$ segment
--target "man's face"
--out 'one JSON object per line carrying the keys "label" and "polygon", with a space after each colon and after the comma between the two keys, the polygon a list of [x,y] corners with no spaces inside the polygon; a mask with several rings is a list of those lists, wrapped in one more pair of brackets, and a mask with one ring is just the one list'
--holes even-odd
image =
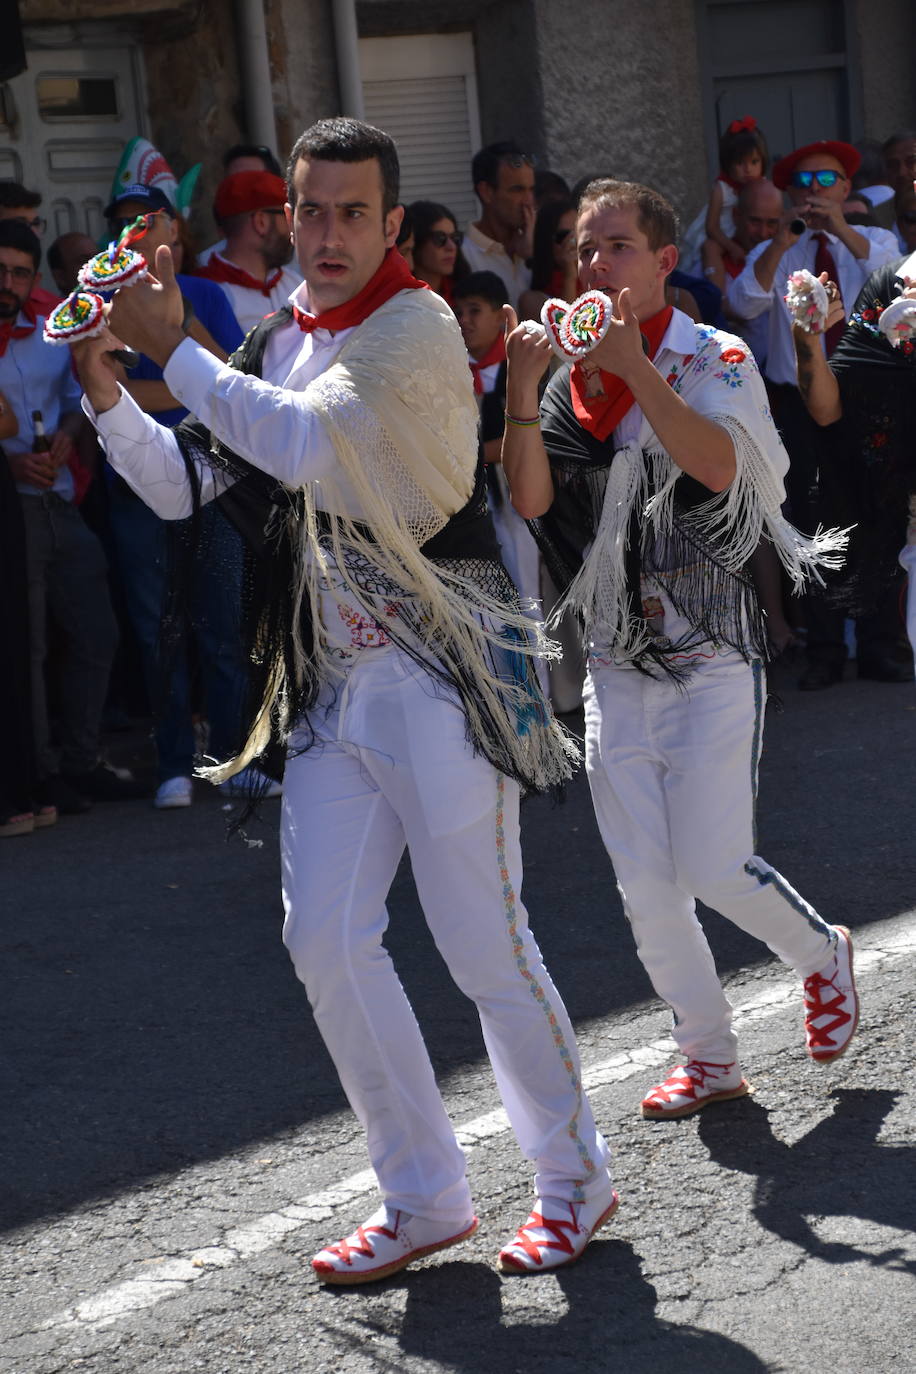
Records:
{"label": "man's face", "polygon": [[904,242],[907,253],[916,250],[916,192],[911,188],[908,194],[898,193],[895,200],[897,225],[900,235]]}
{"label": "man's face", "polygon": [[[150,216],[147,227],[142,237],[137,240],[137,248],[152,267],[158,247],[164,243],[171,249],[177,238],[177,222],[163,210]],[[146,216],[149,212],[149,207],[141,201],[126,200],[116,207],[115,214],[109,222],[109,230],[115,238],[139,216]]]}
{"label": "man's face", "polygon": [[809,187],[800,187],[790,183],[787,191],[794,205],[803,206],[810,198],[831,201],[843,204],[848,198],[851,184],[845,173],[842,163],[836,158],[820,153],[815,153],[803,158],[794,169],[794,173],[806,172],[831,171],[838,173],[837,180],[830,187],[822,187],[814,177]]}
{"label": "man's face", "polygon": [[0,319],[5,320],[15,319],[30,294],[34,284],[36,273],[33,261],[30,255],[10,247],[0,247]]}
{"label": "man's face", "polygon": [[910,189],[916,174],[916,139],[900,141],[891,145],[884,156],[885,168],[888,180],[896,189]]}
{"label": "man's face", "polygon": [[401,206],[384,215],[381,170],[377,159],[350,163],[303,159],[297,163],[293,178],[295,206],[287,206],[288,223],[292,231],[298,262],[307,284],[310,305],[313,311],[326,310],[352,299],[368,282],[380,266],[388,248],[395,244],[403,213]]}
{"label": "man's face", "polygon": [[35,207],[21,206],[17,207],[0,207],[0,220],[13,220],[23,223],[38,236],[42,235],[46,226],[46,222]]}
{"label": "man's face", "polygon": [[456,300],[454,308],[467,350],[476,361],[485,355],[505,328],[505,320],[502,307],[498,307],[480,297],[470,296]]}
{"label": "man's face", "polygon": [[743,191],[734,210],[735,236],[742,248],[749,251],[757,245],[774,237],[780,226],[783,206],[782,195],[776,187],[768,185],[759,187],[751,186]]}
{"label": "man's face", "polygon": [[284,207],[278,206],[264,209],[254,212],[253,219],[262,236],[262,250],[266,267],[271,271],[283,266],[293,257],[293,247]]}
{"label": "man's face", "polygon": [[494,188],[487,183],[480,183],[476,190],[490,218],[506,231],[518,231],[524,228],[526,211],[534,211],[534,169],[521,160],[519,166],[513,166],[508,162],[501,162],[498,167],[497,184]]}
{"label": "man's face", "polygon": [[57,289],[64,295],[68,295],[77,287],[79,270],[97,251],[96,244],[89,236],[78,232],[70,232],[57,241],[60,257],[60,267],[51,269]]}
{"label": "man's face", "polygon": [[580,282],[583,290],[598,289],[611,297],[615,304],[621,288],[630,288],[630,306],[639,318],[646,319],[664,306],[664,281],[677,263],[677,250],[672,244],[654,251],[649,245],[647,235],[638,227],[638,213],[635,207],[604,207],[593,205],[581,211],[577,226],[577,244]]}

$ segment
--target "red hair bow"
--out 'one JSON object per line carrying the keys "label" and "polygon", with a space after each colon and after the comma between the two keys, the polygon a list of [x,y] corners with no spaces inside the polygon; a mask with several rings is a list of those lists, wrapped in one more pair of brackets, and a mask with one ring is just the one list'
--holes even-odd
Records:
{"label": "red hair bow", "polygon": [[757,123],[754,117],[750,116],[746,116],[741,119],[732,120],[726,131],[730,134],[735,134],[741,131],[754,131],[757,127]]}

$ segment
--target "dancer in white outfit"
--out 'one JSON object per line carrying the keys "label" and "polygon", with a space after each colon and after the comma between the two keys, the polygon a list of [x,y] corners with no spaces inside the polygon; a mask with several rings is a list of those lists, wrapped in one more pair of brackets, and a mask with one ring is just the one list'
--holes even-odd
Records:
{"label": "dancer in white outfit", "polygon": [[[210,771],[219,780],[263,755],[277,736],[289,744],[283,799],[282,850],[285,939],[346,1092],[365,1130],[384,1205],[355,1232],[314,1256],[314,1271],[327,1283],[375,1280],[470,1234],[476,1228],[463,1158],[443,1106],[415,1019],[383,944],[386,895],[406,843],[429,928],[459,987],[475,1001],[500,1091],[522,1149],[537,1165],[535,1208],[498,1260],[507,1273],[549,1268],[575,1260],[618,1203],[608,1175],[609,1153],[584,1096],[570,1022],[543,966],[520,900],[519,783],[541,789],[568,775],[576,751],[547,712],[531,664],[543,647],[499,563],[476,469],[476,408],[461,334],[447,306],[412,277],[394,247],[399,225],[397,155],[388,136],[352,120],[324,120],[302,136],[291,157],[289,221],[305,280],[290,304],[256,328],[230,366],[222,367],[180,333],[180,309],[166,262],[156,262],[159,283],[144,283],[115,298],[110,335],[76,349],[90,413],[113,464],[160,516],[189,515],[196,485],[200,500],[217,499],[264,552],[252,578],[253,676],[258,692],[249,735],[234,760]],[[104,360],[118,335],[161,361],[170,387],[200,422],[173,433],[154,424],[118,389]]]}
{"label": "dancer in white outfit", "polygon": [[677,261],[675,216],[661,196],[634,183],[592,182],[580,202],[577,236],[581,282],[610,294],[617,314],[606,337],[582,362],[552,378],[538,412],[538,382],[550,359],[547,342],[520,328],[508,340],[507,425],[502,457],[515,506],[535,524],[552,575],[587,626],[590,662],[586,691],[587,768],[598,820],[642,959],[658,992],[674,1009],[674,1037],[687,1060],[645,1098],[641,1111],[649,1117],[677,1117],[749,1090],[739,1068],[730,1010],[693,905],[698,897],[765,942],[804,978],[808,1053],[823,1063],[844,1052],[857,1023],[849,933],[826,923],[755,851],[754,806],[764,698],[765,630],[747,565],[762,536],[771,542],[797,584],[821,564],[835,565],[843,542],[835,533],[805,539],[780,516],[787,458],[770,419],[763,384],[743,343],[664,307],[664,282]]}

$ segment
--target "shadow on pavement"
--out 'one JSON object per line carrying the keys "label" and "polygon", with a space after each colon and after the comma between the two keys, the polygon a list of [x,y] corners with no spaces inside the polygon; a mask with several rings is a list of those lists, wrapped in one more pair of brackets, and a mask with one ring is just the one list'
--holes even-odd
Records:
{"label": "shadow on pavement", "polygon": [[[585,1374],[644,1374],[649,1369],[655,1374],[757,1374],[768,1369],[751,1351],[728,1337],[688,1325],[681,1326],[656,1318],[657,1292],[641,1273],[639,1254],[626,1242],[596,1240],[582,1261],[553,1275],[502,1279],[485,1263],[448,1262],[399,1277],[397,1286],[406,1289],[406,1309],[401,1321],[391,1309],[380,1320],[354,1320],[352,1334],[334,1333],[343,1368],[348,1367],[344,1344],[351,1344],[354,1359],[367,1350],[366,1339],[384,1325],[386,1338],[395,1339],[404,1355],[428,1362],[430,1367],[470,1374],[532,1370],[581,1371]],[[562,1317],[553,1320],[538,1304],[537,1286],[559,1284],[568,1309]],[[373,1357],[373,1369],[399,1369],[403,1366],[380,1352]],[[503,1293],[508,1284],[522,1293],[514,1292],[511,1313],[504,1313]],[[530,1297],[530,1309],[517,1306]]]}
{"label": "shadow on pavement", "polygon": [[725,1112],[702,1113],[697,1130],[712,1159],[722,1167],[757,1176],[752,1213],[762,1227],[820,1260],[840,1264],[858,1261],[877,1267],[895,1268],[916,1277],[916,1262],[905,1258],[903,1250],[893,1249],[876,1254],[847,1243],[821,1240],[810,1218],[855,1218],[899,1230],[908,1224],[901,1200],[909,1197],[916,1166],[916,1146],[882,1145],[877,1138],[884,1120],[902,1094],[889,1090],[836,1088],[830,1094],[836,1109],[791,1146],[775,1138],[766,1109],[752,1098],[739,1099]]}
{"label": "shadow on pavement", "polygon": [[[346,1104],[280,940],[276,802],[265,803],[261,850],[225,843],[225,815],[214,797],[180,813],[155,812],[145,803],[99,807],[87,817],[64,818],[55,829],[8,842],[2,857],[5,918],[0,944],[0,1043],[0,1224],[11,1226],[123,1191],[146,1179],[238,1151],[272,1136],[313,1126]],[[797,693],[773,725],[762,773],[761,850],[826,915],[860,926],[912,905],[912,848],[894,837],[913,832],[911,780],[916,763],[916,736],[909,727],[912,690],[850,682],[825,707]],[[526,865],[524,895],[545,959],[574,1021],[601,1037],[600,1021],[651,998],[595,826],[585,779],[577,776],[562,807],[538,799],[523,807]],[[453,986],[422,922],[409,872],[403,865],[391,894],[388,945],[422,1026],[437,1073],[450,1074],[485,1063],[475,1009]],[[764,947],[715,916],[705,923],[721,973],[770,960]],[[464,1092],[464,1113],[474,1111],[481,1088],[493,1099],[490,1077]],[[668,1031],[668,1016],[659,1010],[656,1034]],[[891,796],[899,828],[886,823]]]}

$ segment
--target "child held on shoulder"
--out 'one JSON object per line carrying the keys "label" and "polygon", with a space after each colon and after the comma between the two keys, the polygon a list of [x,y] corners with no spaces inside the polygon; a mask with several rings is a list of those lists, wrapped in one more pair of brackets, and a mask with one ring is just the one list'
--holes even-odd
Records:
{"label": "child held on shoulder", "polygon": [[732,276],[744,264],[746,253],[734,237],[735,229],[733,211],[742,188],[749,182],[766,175],[768,160],[766,141],[754,118],[748,115],[742,119],[732,121],[720,139],[719,152],[720,171],[712,187],[705,215],[706,240],[701,248],[704,273],[711,276],[721,263]]}

